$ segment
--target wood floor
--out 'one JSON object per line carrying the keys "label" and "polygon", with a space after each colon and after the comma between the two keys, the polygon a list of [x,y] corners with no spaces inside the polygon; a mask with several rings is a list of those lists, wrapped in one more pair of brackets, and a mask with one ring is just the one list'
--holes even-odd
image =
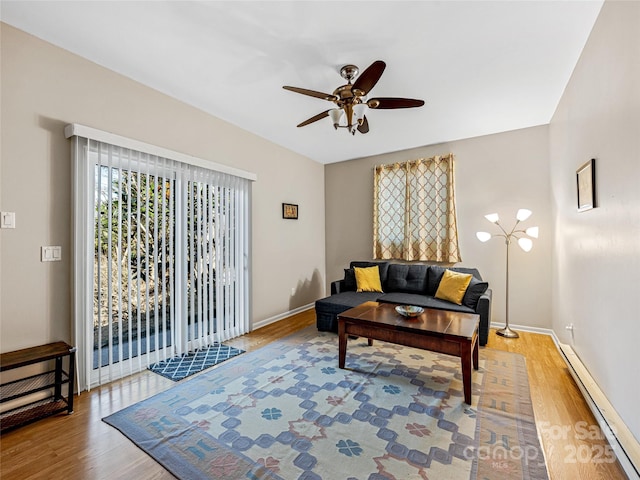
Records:
{"label": "wood floor", "polygon": [[[59,415],[7,433],[0,437],[0,476],[1,480],[56,479],[75,480],[112,479],[170,479],[174,477],[117,431],[101,421],[103,417],[173,386],[174,382],[146,371],[80,395],[76,400],[75,412],[71,415]],[[492,330],[487,347],[520,353],[526,357],[533,405],[540,432],[551,479],[614,480],[627,478],[617,462],[609,462],[607,440],[592,439],[599,431],[592,430],[597,425],[550,337],[544,335],[522,332],[520,339],[507,339],[497,336]],[[310,310],[257,330],[227,343],[248,351],[259,348],[274,340],[315,323],[315,312]]]}
{"label": "wood floor", "polygon": [[499,336],[492,329],[486,347],[522,354],[526,359],[532,402],[549,472],[551,479],[610,480],[624,479],[628,478],[613,455],[609,444],[606,440],[551,337],[547,335],[519,331],[520,339],[510,339]]}

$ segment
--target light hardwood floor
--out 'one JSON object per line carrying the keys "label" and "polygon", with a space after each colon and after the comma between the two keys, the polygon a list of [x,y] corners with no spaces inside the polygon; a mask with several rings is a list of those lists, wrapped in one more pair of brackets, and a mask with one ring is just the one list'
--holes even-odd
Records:
{"label": "light hardwood floor", "polygon": [[[64,415],[48,418],[0,436],[0,476],[1,480],[56,479],[74,480],[113,479],[170,479],[174,477],[117,431],[101,421],[103,417],[173,386],[173,382],[150,372],[146,371],[80,395],[76,400],[75,412],[71,416]],[[596,423],[551,338],[545,335],[522,332],[520,339],[507,339],[497,336],[492,330],[487,347],[518,353],[526,356],[533,405],[540,432],[551,479],[599,479],[614,480],[627,478],[617,462],[606,462],[607,440],[592,440]],[[315,323],[315,312],[309,310],[257,330],[227,343],[248,351],[259,348],[274,340]]]}

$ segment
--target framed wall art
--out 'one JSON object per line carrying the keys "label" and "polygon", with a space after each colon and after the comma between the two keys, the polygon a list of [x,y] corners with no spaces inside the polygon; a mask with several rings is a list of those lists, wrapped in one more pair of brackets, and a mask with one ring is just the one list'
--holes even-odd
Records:
{"label": "framed wall art", "polygon": [[282,217],[285,219],[293,219],[297,220],[298,218],[298,205],[296,204],[282,203]]}
{"label": "framed wall art", "polygon": [[596,188],[595,165],[595,159],[591,159],[591,160],[582,165],[576,172],[577,190],[577,200],[578,212],[585,211],[596,207]]}

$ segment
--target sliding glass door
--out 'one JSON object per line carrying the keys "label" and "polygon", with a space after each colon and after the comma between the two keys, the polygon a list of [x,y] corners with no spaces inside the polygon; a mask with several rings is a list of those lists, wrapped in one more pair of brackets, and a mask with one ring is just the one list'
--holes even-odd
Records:
{"label": "sliding glass door", "polygon": [[248,234],[249,180],[134,150],[79,137],[75,149],[77,176],[75,197],[77,216],[85,221],[76,221],[76,260],[74,268],[78,286],[90,287],[74,292],[86,298],[75,303],[76,308],[91,314],[85,317],[76,315],[76,330],[85,341],[79,357],[85,359],[84,374],[87,388],[145,369],[152,363],[243,334],[248,330]]}
{"label": "sliding glass door", "polygon": [[131,159],[132,154],[128,151],[106,159],[110,166],[98,162],[99,151],[89,155],[93,159],[95,173],[94,252],[93,278],[94,292],[92,336],[93,370],[117,364],[120,370],[131,371],[131,366],[122,363],[134,359],[138,362],[136,370],[140,370],[148,361],[143,357],[153,352],[155,359],[162,360],[174,352],[173,333],[175,329],[175,304],[176,184],[174,172],[167,172],[156,166],[133,170],[132,166],[141,167],[140,158]]}

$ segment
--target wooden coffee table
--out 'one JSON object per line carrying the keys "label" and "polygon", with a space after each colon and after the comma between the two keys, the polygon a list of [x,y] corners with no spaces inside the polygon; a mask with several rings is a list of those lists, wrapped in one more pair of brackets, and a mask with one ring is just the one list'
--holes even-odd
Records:
{"label": "wooden coffee table", "polygon": [[478,337],[479,315],[425,308],[423,313],[416,317],[406,318],[395,311],[396,304],[373,302],[366,302],[338,315],[339,352],[339,368],[344,368],[346,355],[347,339],[348,335],[366,337],[370,346],[374,339],[461,357],[464,394],[464,399],[467,404],[471,404],[472,364],[474,369],[478,370]]}

